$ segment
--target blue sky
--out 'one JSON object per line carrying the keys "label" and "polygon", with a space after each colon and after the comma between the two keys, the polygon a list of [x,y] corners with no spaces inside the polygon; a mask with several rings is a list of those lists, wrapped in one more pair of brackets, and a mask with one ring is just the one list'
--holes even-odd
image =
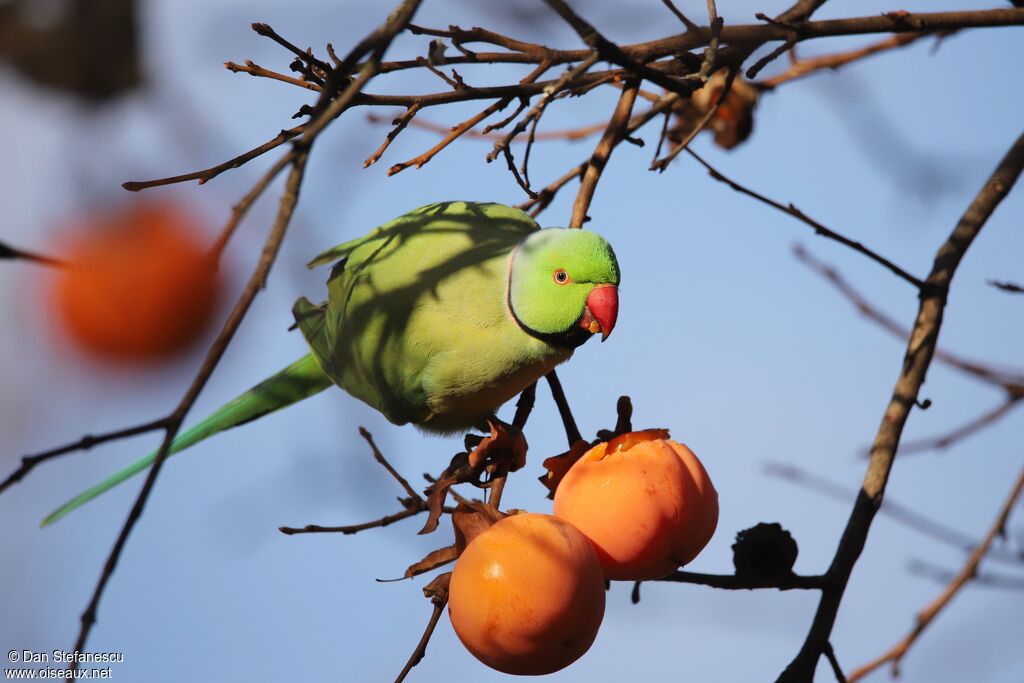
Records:
{"label": "blue sky", "polygon": [[[863,319],[831,287],[791,257],[794,242],[836,267],[885,312],[909,324],[918,303],[911,287],[857,254],[815,236],[801,223],[730,191],[685,157],[660,176],[647,171],[657,132],[657,122],[643,132],[646,149],[624,145],[613,155],[591,208],[592,223],[616,248],[623,274],[619,324],[607,344],[587,343],[559,373],[583,433],[612,425],[617,395],[632,395],[638,427],[666,426],[701,457],[720,493],[721,519],[714,539],[692,569],[728,573],[734,532],[763,520],[783,523],[800,543],[799,573],[825,570],[850,508],[764,474],[766,462],[787,462],[855,489],[866,465],[858,454],[873,436],[900,366],[904,344]],[[411,478],[442,469],[460,442],[393,426],[344,392],[332,391],[209,442],[168,463],[107,591],[88,649],[126,653],[114,680],[377,681],[398,673],[430,614],[419,581],[377,584],[449,540],[447,528],[424,539],[412,521],[354,536],[282,536],[277,525],[358,523],[394,511],[400,490],[373,461],[355,429],[366,425],[395,466]],[[727,153],[700,138],[694,147],[725,173],[862,241],[919,276],[1021,127],[1024,104],[1017,68],[1024,28],[978,30],[916,45],[790,84],[762,97],[751,141]],[[274,135],[310,94],[285,85],[228,73],[220,63],[248,58],[273,69],[286,66],[288,55],[247,28],[264,20],[299,45],[350,45],[381,20],[376,3],[193,1],[144,2],[145,57],[154,88],[106,109],[90,110],[0,71],[0,127],[13,132],[0,159],[3,240],[46,249],[68,215],[122,198],[121,181],[172,174],[217,163]],[[447,198],[517,203],[524,198],[502,163],[486,164],[487,143],[464,139],[423,167],[386,178],[386,169],[432,146],[434,134],[409,128],[375,167],[360,168],[387,132],[356,109],[332,126],[315,148],[291,232],[269,281],[192,414],[197,418],[305,352],[300,336],[286,331],[294,298],[322,296],[324,274],[303,269],[309,257],[418,205]],[[550,680],[772,680],[798,650],[816,606],[816,594],[718,591],[695,586],[646,585],[639,606],[629,604],[629,585],[613,585],[602,630],[588,655]],[[158,439],[150,434],[46,465],[0,498],[0,647],[42,650],[70,647],[90,591],[141,480],[102,497],[49,530],[36,523],[58,503],[149,449]],[[0,315],[9,323],[0,339],[5,385],[0,395],[0,465],[6,472],[26,453],[163,414],[178,401],[201,358],[200,350],[170,367],[130,375],[65,355],[40,312],[38,271],[21,263],[0,266]],[[906,571],[915,558],[955,571],[965,555],[879,517],[851,581],[832,640],[847,670],[889,648],[942,586]],[[1024,200],[1019,188],[998,209],[957,272],[940,343],[951,351],[1003,365],[1024,366],[1024,299],[995,291],[988,278],[1024,281]],[[898,459],[888,490],[893,499],[980,539],[1020,468],[1024,422],[1017,413],[952,449]],[[1020,681],[1024,672],[1018,644],[1021,593],[969,586],[903,661],[903,680]],[[942,433],[999,402],[999,392],[936,364],[922,392],[934,405],[911,416],[905,438]],[[578,47],[578,38],[532,2],[520,1],[535,27],[466,1],[426,1],[416,23],[479,25],[561,47]],[[545,512],[551,508],[536,480],[543,458],[564,450],[564,434],[545,387],[529,425],[530,465],[507,486],[505,504]],[[654,3],[582,3],[579,10],[616,41],[640,41],[676,31],[671,15]],[[151,190],[207,215],[212,232],[269,161],[269,156],[206,184]],[[502,680],[461,649],[445,617],[411,680]],[[255,260],[277,202],[270,196],[258,205],[229,251],[234,297]],[[591,140],[537,146],[530,173],[536,184],[547,183],[591,153]],[[541,127],[562,128],[605,119],[616,101],[611,90],[551,107]],[[951,2],[871,2],[826,4],[819,17],[961,8]],[[786,7],[778,1],[719,3],[727,23],[744,23]],[[412,73],[374,82],[377,92],[442,91],[442,81]],[[542,225],[564,225],[569,218],[574,186],[542,214]],[[463,73],[469,83],[510,82],[523,73],[504,67]],[[805,43],[799,53],[810,55],[868,43],[871,37]],[[425,113],[424,118],[451,126],[482,106]],[[404,37],[391,54],[421,55],[427,40]],[[704,3],[690,0],[679,7],[699,18]]]}

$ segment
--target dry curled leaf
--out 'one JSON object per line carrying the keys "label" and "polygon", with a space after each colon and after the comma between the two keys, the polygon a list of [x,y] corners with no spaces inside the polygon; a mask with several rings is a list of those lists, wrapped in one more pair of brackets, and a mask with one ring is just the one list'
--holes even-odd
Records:
{"label": "dry curled leaf", "polygon": [[424,558],[408,567],[404,574],[404,578],[410,578],[430,571],[453,561],[457,558],[458,552],[455,545],[452,545],[434,550],[427,554]]}
{"label": "dry curled leaf", "polygon": [[481,503],[473,502],[469,504],[460,503],[452,515],[452,519],[455,535],[457,553],[461,554],[470,542],[506,515],[487,505]]}
{"label": "dry curled leaf", "polygon": [[578,440],[571,446],[569,450],[559,455],[547,458],[543,463],[546,473],[538,478],[549,491],[548,498],[553,498],[555,492],[562,479],[569,470],[592,446],[588,441]]}

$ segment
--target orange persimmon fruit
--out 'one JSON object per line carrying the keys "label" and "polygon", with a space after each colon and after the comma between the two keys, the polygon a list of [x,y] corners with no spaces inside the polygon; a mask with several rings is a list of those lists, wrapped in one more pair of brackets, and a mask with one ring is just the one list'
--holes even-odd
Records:
{"label": "orange persimmon fruit", "polygon": [[559,484],[554,497],[554,514],[576,526],[593,543],[607,578],[618,580],[647,580],[661,578],[695,558],[712,537],[718,521],[718,495],[700,460],[684,445],[671,440],[664,429],[625,434],[597,445],[576,462]]}
{"label": "orange persimmon fruit", "polygon": [[202,238],[191,215],[169,203],[146,200],[85,222],[63,240],[61,253],[69,265],[58,273],[49,293],[49,306],[59,327],[78,349],[110,361],[130,363],[160,360],[186,348],[205,330],[220,299],[221,281],[208,254],[209,246]]}
{"label": "orange persimmon fruit", "polygon": [[456,562],[449,589],[449,614],[456,633],[467,649],[485,665],[505,673],[523,675],[542,675],[557,671],[574,662],[589,649],[595,638],[604,615],[605,591],[601,567],[594,549],[584,535],[570,524],[553,516],[534,513],[520,513],[502,519],[473,539]]}

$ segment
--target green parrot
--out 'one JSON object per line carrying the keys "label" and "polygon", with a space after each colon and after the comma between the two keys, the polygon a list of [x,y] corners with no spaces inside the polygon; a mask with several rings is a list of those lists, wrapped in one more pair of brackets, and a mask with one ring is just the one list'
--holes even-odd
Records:
{"label": "green parrot", "polygon": [[[618,309],[619,268],[612,247],[598,234],[585,229],[541,228],[523,211],[499,204],[452,201],[422,206],[358,238],[330,249],[310,262],[309,267],[333,264],[328,281],[328,300],[318,306],[300,297],[292,313],[312,352],[228,403],[173,440],[168,454],[176,453],[220,432],[250,421],[315,394],[334,384],[381,412],[392,424],[413,424],[427,432],[449,434],[497,421],[496,409],[571,356],[574,350],[597,332],[605,339],[615,327]],[[155,451],[70,500],[43,520],[44,527],[152,465]]]}

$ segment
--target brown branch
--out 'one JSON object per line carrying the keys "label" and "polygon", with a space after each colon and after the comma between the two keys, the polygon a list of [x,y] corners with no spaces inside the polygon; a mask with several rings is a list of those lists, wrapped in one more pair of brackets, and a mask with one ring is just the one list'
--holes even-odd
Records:
{"label": "brown branch", "polygon": [[848,679],[843,672],[836,656],[831,642],[827,642],[824,654],[832,669],[838,683],[848,683]]}
{"label": "brown branch", "polygon": [[243,65],[230,61],[225,62],[223,66],[228,70],[234,73],[245,73],[255,77],[261,77],[279,81],[307,89],[319,92],[322,86],[314,82],[301,79],[267,69],[256,64],[251,60],[246,59]]}
{"label": "brown branch", "polygon": [[[741,47],[745,53],[767,42],[787,40],[791,37],[795,26],[799,26],[799,41],[838,36],[886,33],[912,33],[952,31],[961,29],[1024,25],[1024,8],[1014,8],[928,13],[894,13],[820,21],[803,21],[812,11],[822,4],[822,0],[800,4],[778,17],[775,25],[762,23],[724,26],[719,39],[724,43]],[[712,27],[700,26],[683,33],[641,43],[619,46],[623,55],[634,62],[646,64],[668,57],[681,57],[697,68],[701,60],[687,51],[707,46],[712,38]],[[539,63],[546,58],[553,65],[575,62],[585,58],[591,50],[558,50],[516,41],[510,52],[480,52],[447,58],[446,64],[483,63]],[[397,61],[382,64],[382,73],[421,67],[416,60]],[[483,37],[483,29],[473,29],[481,32],[480,41],[498,44]]]}
{"label": "brown branch", "polygon": [[832,584],[823,593],[811,627],[800,651],[780,677],[780,681],[812,682],[817,664],[828,643],[841,601],[854,566],[864,548],[872,521],[883,501],[885,488],[895,457],[902,432],[911,409],[915,405],[936,347],[948,291],[957,266],[991,214],[1016,182],[1024,168],[1024,135],[1020,135],[966,211],[949,237],[937,251],[931,271],[920,293],[920,304],[901,370],[871,449],[871,456],[862,486],[828,572]]}
{"label": "brown branch", "polygon": [[424,588],[424,594],[431,599],[433,610],[423,634],[409,659],[395,680],[395,683],[402,683],[410,672],[425,656],[426,648],[440,618],[448,599],[448,588],[451,576],[450,572],[438,577]]}
{"label": "brown branch", "polygon": [[153,187],[166,185],[196,180],[202,185],[225,171],[236,168],[302,134],[307,124],[303,124],[293,128],[281,131],[277,136],[263,144],[225,162],[209,168],[181,175],[146,181],[131,181],[121,184],[124,189],[134,192]]}
{"label": "brown branch", "polygon": [[[547,83],[541,91],[541,95],[533,107],[521,118],[512,131],[506,134],[496,143],[486,158],[488,162],[495,160],[511,143],[517,136],[526,130],[531,121],[540,117],[550,101],[584,75],[589,68],[597,61],[597,53],[592,53],[579,64],[568,70],[558,79]],[[534,83],[535,87],[544,83]]]}
{"label": "brown branch", "polygon": [[699,26],[685,16],[674,4],[671,0],[662,0],[663,4],[682,22],[688,31],[695,30],[699,30]]}
{"label": "brown branch", "polygon": [[992,286],[1005,292],[1017,294],[1024,294],[1024,286],[1011,282],[1004,282],[993,280],[989,280],[988,283]]}
{"label": "brown branch", "polygon": [[[282,526],[277,529],[282,533],[288,535],[311,533],[340,533],[344,535],[351,535],[372,528],[382,528],[394,523],[417,515],[428,510],[426,502],[418,496],[414,499],[405,499],[406,507],[402,511],[387,515],[381,518],[358,524],[339,526],[324,526],[311,524],[300,527],[294,527]],[[454,508],[445,508],[444,511],[449,513],[454,511]]]}
{"label": "brown branch", "polygon": [[820,70],[836,70],[850,63],[881,52],[894,49],[908,45],[928,35],[927,33],[905,33],[892,36],[883,40],[855,50],[822,56],[793,62],[786,71],[759,82],[758,86],[764,89],[773,89],[784,83],[798,79]]}
{"label": "brown branch", "polygon": [[61,260],[12,247],[6,243],[0,242],[0,259],[22,260],[26,260],[43,265],[57,267],[67,267],[69,264]]}
{"label": "brown branch", "polygon": [[97,435],[86,435],[77,441],[49,450],[40,453],[21,457],[21,465],[0,484],[0,493],[19,481],[38,465],[51,459],[77,451],[88,450],[99,444],[161,429],[167,429],[167,418],[162,418],[157,420],[118,430]]}
{"label": "brown branch", "polygon": [[[604,130],[606,126],[605,122],[576,127],[536,132],[533,137],[537,142],[557,140],[564,140],[573,141],[583,139]],[[509,123],[522,112],[526,105],[521,104],[515,115],[495,124],[490,124],[480,131],[472,130],[465,132],[464,137],[495,141],[500,140],[504,135],[490,131],[498,130]],[[408,122],[413,127],[446,136],[452,128],[432,121],[418,118]],[[389,120],[387,117],[369,114],[368,118],[371,122],[378,123]]]}
{"label": "brown branch", "polygon": [[366,168],[375,163],[381,158],[383,154],[393,141],[413,120],[420,108],[419,104],[413,104],[408,107],[405,112],[400,115],[392,121],[393,129],[387,134],[385,139],[377,150],[364,161],[363,167]]}
{"label": "brown branch", "polygon": [[752,79],[756,77],[760,71],[777,58],[793,49],[797,41],[796,37],[791,37],[759,60],[745,72],[746,79]]}
{"label": "brown branch", "polygon": [[[265,245],[259,262],[246,287],[213,344],[197,374],[186,393],[168,420],[163,441],[149,470],[144,483],[109,554],[89,603],[81,617],[81,627],[74,647],[74,651],[83,651],[96,618],[98,607],[105,588],[111,577],[130,534],[139,519],[175,437],[183,421],[222,357],[256,295],[261,290],[281,244],[297,200],[308,152],[301,152],[295,157],[275,223]],[[73,662],[72,669],[77,668],[77,662]]]}
{"label": "brown branch", "polygon": [[810,576],[792,575],[779,578],[772,578],[742,577],[735,575],[721,575],[697,573],[680,570],[656,581],[695,584],[720,589],[737,590],[777,589],[781,591],[798,589],[805,590],[821,590],[828,586],[828,577],[824,575]]}
{"label": "brown branch", "polygon": [[260,22],[255,22],[250,26],[257,34],[269,38],[297,56],[302,62],[306,63],[311,70],[319,70],[323,75],[332,72],[332,67],[326,63],[313,56],[308,50],[302,50],[282,37],[268,24]]}
{"label": "brown branch", "polygon": [[[589,160],[585,160],[576,166],[541,190],[535,198],[517,205],[517,207],[525,211],[529,210],[531,216],[535,217],[548,206],[562,188],[575,178],[582,178],[589,164]],[[677,95],[670,93],[665,95],[653,106],[645,112],[633,118],[627,127],[626,134],[628,135],[636,131],[658,115],[664,112],[668,112],[679,99]]]}
{"label": "brown branch", "polygon": [[[515,414],[512,422],[513,426],[521,430],[524,428],[534,407],[537,383],[535,381],[521,393],[517,401]],[[495,511],[499,510],[502,496],[508,473],[504,471],[497,474],[491,481],[489,490],[488,503]]]}
{"label": "brown branch", "polygon": [[[587,213],[601,175],[614,149],[626,135],[639,84],[639,80],[633,80],[626,83],[605,131],[594,150],[583,176],[577,196],[573,205],[571,218],[568,227],[573,228],[580,228],[587,219]],[[556,0],[548,0],[549,3]]]}
{"label": "brown branch", "polygon": [[[1024,577],[993,573],[979,573],[972,578],[972,583],[976,586],[993,588],[997,589],[1024,590]],[[912,560],[906,570],[913,575],[921,577],[944,584],[948,584],[955,579],[958,573],[920,560]],[[985,558],[989,560],[995,559],[993,555],[995,549],[991,548]],[[1018,560],[1024,559],[1018,554]]]}
{"label": "brown branch", "polygon": [[[671,78],[663,72],[648,66],[642,61],[636,60],[620,47],[606,38],[591,25],[574,12],[564,0],[544,0],[547,4],[573,28],[584,42],[596,51],[600,57],[623,67],[639,78],[648,80],[667,90],[683,97],[689,97],[695,87],[691,84]],[[713,30],[709,34],[708,42],[712,43],[717,39]]]}
{"label": "brown branch", "polygon": [[736,191],[751,197],[780,211],[796,218],[814,229],[815,234],[834,240],[864,255],[886,268],[899,277],[920,289],[924,286],[923,282],[889,260],[868,248],[861,243],[850,239],[828,228],[805,214],[791,203],[786,206],[744,186],[726,177],[704,160],[700,155],[687,148],[686,151],[706,169],[712,178],[724,183]]}
{"label": "brown branch", "polygon": [[934,450],[943,450],[974,434],[1001,419],[1019,404],[1024,396],[1011,394],[997,406],[954,429],[942,435],[909,441],[902,445],[899,450],[900,455],[904,455]]}
{"label": "brown branch", "polygon": [[363,427],[359,427],[359,433],[367,442],[371,449],[376,461],[384,467],[388,472],[400,485],[412,500],[421,499],[420,495],[409,483],[387,460],[376,445],[370,432]]}
{"label": "brown branch", "polygon": [[[319,103],[312,119],[303,131],[294,151],[295,155],[273,226],[265,243],[257,266],[181,401],[168,419],[164,438],[137,497],[108,556],[89,603],[81,617],[81,627],[74,647],[74,651],[83,651],[92,628],[103,592],[113,573],[128,538],[139,519],[182,423],[217,366],[259,291],[265,288],[267,277],[281,246],[296,205],[311,144],[326,125],[345,109],[360,90],[377,72],[382,54],[418,6],[420,0],[405,0],[383,26],[359,44],[363,52],[355,55],[353,61],[366,52],[373,51],[373,56],[360,70],[359,76],[351,81],[338,97],[325,106],[325,100]],[[78,661],[72,663],[70,681]]]}
{"label": "brown branch", "polygon": [[1024,470],[1022,470],[996,518],[984,538],[971,555],[963,567],[939,596],[916,616],[914,626],[906,636],[889,650],[877,658],[858,668],[851,673],[848,680],[853,683],[883,665],[890,664],[894,676],[899,674],[899,665],[907,652],[923,632],[964,586],[976,576],[978,568],[996,537],[1004,535],[1006,523],[1024,487]]}
{"label": "brown branch", "polygon": [[568,444],[570,448],[578,441],[582,440],[581,434],[573,416],[562,386],[555,370],[553,370],[545,376],[549,385],[566,433]]}
{"label": "brown branch", "polygon": [[[962,551],[971,552],[977,545],[977,540],[955,529],[922,514],[887,497],[879,508],[879,513],[900,524],[917,532]],[[770,462],[763,468],[767,474],[784,480],[824,496],[847,504],[856,499],[858,491],[841,485],[790,464]],[[1024,557],[1012,552],[1001,553],[993,549],[989,554],[989,558],[1007,563],[1018,564],[1024,561]],[[904,448],[900,447],[900,453],[904,453]]]}
{"label": "brown branch", "polygon": [[[910,336],[910,330],[882,312],[847,282],[835,268],[815,258],[798,244],[793,246],[793,252],[797,259],[824,278],[855,306],[860,313],[900,339],[905,340]],[[940,348],[936,348],[934,359],[984,382],[1001,387],[1012,395],[1024,392],[1024,371],[1012,369],[1000,369],[947,352]]]}
{"label": "brown branch", "polygon": [[295,152],[291,152],[282,156],[256,183],[243,198],[232,207],[229,219],[210,251],[210,257],[215,265],[219,264],[220,259],[229,241],[236,231],[242,220],[252,205],[266,190],[269,185],[280,173],[287,166],[295,160]]}
{"label": "brown branch", "polygon": [[411,166],[419,168],[426,164],[438,153],[463,134],[494,113],[504,109],[511,101],[508,97],[495,102],[474,116],[454,126],[442,140],[425,152],[407,161],[395,164],[389,168],[387,175],[391,176]]}
{"label": "brown branch", "polygon": [[[668,166],[684,149],[688,149],[689,145],[701,131],[703,131],[711,120],[717,113],[730,92],[737,73],[735,68],[729,70],[724,82],[723,87],[715,101],[698,123],[676,147],[665,158],[653,160],[649,170],[656,170],[662,173]],[[668,121],[666,118],[666,130]]]}

